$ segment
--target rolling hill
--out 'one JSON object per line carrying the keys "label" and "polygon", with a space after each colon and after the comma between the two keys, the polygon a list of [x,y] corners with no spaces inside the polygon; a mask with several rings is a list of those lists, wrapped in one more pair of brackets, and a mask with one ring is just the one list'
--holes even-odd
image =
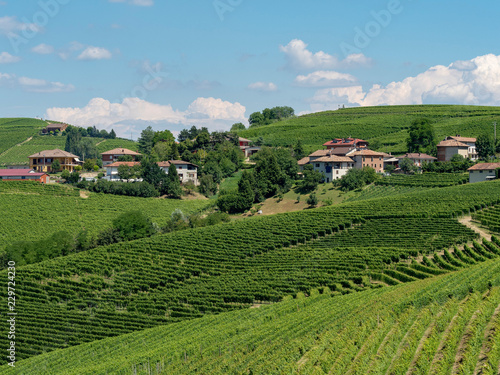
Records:
{"label": "rolling hill", "polygon": [[[0,119],[0,166],[11,165],[28,165],[28,156],[44,150],[59,148],[64,150],[66,140],[66,136],[40,135],[40,131],[48,124],[45,121],[27,118],[19,118],[11,119],[8,118],[4,119]],[[122,147],[137,151],[137,143],[133,141],[121,138],[111,139],[105,139],[104,138],[90,138],[96,146],[98,152],[104,152],[115,148]]]}
{"label": "rolling hill", "polygon": [[406,142],[408,135],[408,129],[413,120],[420,117],[426,117],[432,121],[438,139],[442,139],[446,136],[459,134],[463,136],[475,137],[484,132],[489,132],[493,136],[493,122],[500,120],[500,107],[441,105],[411,105],[407,106],[387,106],[348,108],[305,115],[263,126],[253,128],[237,133],[242,137],[249,138],[255,141],[261,136],[265,144],[271,146],[288,146],[296,144],[296,140],[301,139],[307,151],[320,149],[322,144],[334,138],[353,137],[369,140],[373,144],[378,144],[377,150],[395,153],[402,153],[407,151]]}

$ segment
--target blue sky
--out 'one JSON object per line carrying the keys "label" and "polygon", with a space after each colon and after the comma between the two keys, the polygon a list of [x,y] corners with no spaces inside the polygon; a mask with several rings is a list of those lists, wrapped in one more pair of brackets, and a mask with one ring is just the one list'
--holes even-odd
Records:
{"label": "blue sky", "polygon": [[0,8],[0,117],[41,117],[82,125],[117,130],[119,135],[136,138],[146,125],[175,132],[186,126],[206,126],[213,130],[226,130],[235,122],[244,122],[252,112],[279,105],[290,105],[300,114],[336,108],[340,106],[439,103],[486,105],[500,105],[500,45],[495,37],[500,30],[496,17],[500,12],[500,2],[397,0],[324,1],[198,0],[191,1],[129,0],[22,0],[1,0]]}

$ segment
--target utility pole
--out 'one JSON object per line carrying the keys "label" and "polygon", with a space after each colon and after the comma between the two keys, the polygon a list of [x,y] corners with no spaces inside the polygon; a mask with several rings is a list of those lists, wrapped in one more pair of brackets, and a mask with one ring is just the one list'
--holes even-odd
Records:
{"label": "utility pole", "polygon": [[497,136],[496,129],[497,123],[498,122],[494,121],[494,139],[496,142]]}

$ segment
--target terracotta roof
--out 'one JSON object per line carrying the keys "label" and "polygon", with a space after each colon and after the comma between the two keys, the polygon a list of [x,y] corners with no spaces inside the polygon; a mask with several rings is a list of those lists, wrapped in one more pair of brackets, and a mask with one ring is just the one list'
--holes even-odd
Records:
{"label": "terracotta roof", "polygon": [[309,157],[318,157],[325,156],[330,154],[330,150],[317,150],[309,155]]}
{"label": "terracotta roof", "polygon": [[55,149],[53,150],[45,150],[35,154],[32,155],[28,157],[31,158],[36,158],[43,157],[47,158],[60,157],[79,158],[75,155],[65,151],[59,149]]}
{"label": "terracotta roof", "polygon": [[111,164],[106,165],[106,167],[118,167],[122,165],[125,165],[131,167],[140,164],[139,162],[126,162],[123,161],[119,162],[115,162]]}
{"label": "terracotta roof", "polygon": [[395,158],[401,159],[405,158],[427,160],[437,160],[437,158],[423,153],[407,153],[407,154],[399,156],[398,156]]}
{"label": "terracotta roof", "polygon": [[316,159],[312,162],[349,162],[354,163],[354,162],[351,158],[347,157],[332,155],[331,156],[327,156]]}
{"label": "terracotta roof", "polygon": [[239,142],[253,142],[251,140],[240,137],[239,138]]}
{"label": "terracotta roof", "polygon": [[467,142],[474,143],[476,142],[476,138],[469,137],[453,136],[449,136],[448,139],[452,139],[461,142]]}
{"label": "terracotta roof", "polygon": [[310,160],[310,157],[305,157],[303,158],[298,161],[298,165],[301,166],[308,164]]}
{"label": "terracotta roof", "polygon": [[169,161],[171,164],[178,165],[192,165],[196,167],[198,167],[198,166],[192,163],[180,160],[171,160]]}
{"label": "terracotta roof", "polygon": [[33,176],[40,177],[44,175],[46,175],[46,173],[34,172],[32,170],[24,169],[0,169],[0,177],[14,177],[29,176]]}
{"label": "terracotta roof", "polygon": [[133,156],[142,155],[139,153],[135,152],[128,149],[122,148],[114,148],[116,149],[111,150],[101,153],[101,155],[135,155]]}
{"label": "terracotta roof", "polygon": [[365,156],[378,156],[385,157],[387,154],[367,149],[363,149],[365,150],[361,150],[353,152],[350,156],[356,156],[360,155]]}
{"label": "terracotta roof", "polygon": [[500,163],[479,163],[469,168],[468,171],[481,170],[493,170],[497,168],[500,168]]}
{"label": "terracotta roof", "polygon": [[450,139],[452,140],[445,140],[440,142],[437,146],[438,147],[466,147],[466,148],[470,147],[466,144],[454,139]]}

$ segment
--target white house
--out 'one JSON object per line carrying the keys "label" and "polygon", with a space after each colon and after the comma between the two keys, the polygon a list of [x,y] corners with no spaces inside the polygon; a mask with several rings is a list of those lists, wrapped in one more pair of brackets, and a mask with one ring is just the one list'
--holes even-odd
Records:
{"label": "white house", "polygon": [[415,165],[420,168],[422,167],[423,162],[434,162],[438,159],[435,157],[431,156],[424,153],[407,153],[407,154],[399,156],[396,157],[401,161],[401,160],[407,158],[411,160],[414,164]]}
{"label": "white house", "polygon": [[106,179],[113,180],[118,180],[120,179],[118,175],[118,167],[122,165],[125,165],[129,167],[132,167],[141,164],[138,162],[115,162],[105,166],[106,170]]}
{"label": "white house", "polygon": [[496,169],[500,167],[500,163],[480,163],[473,166],[468,169],[469,173],[469,183],[479,182],[491,180],[496,178]]}
{"label": "white house", "polygon": [[355,162],[349,157],[343,156],[329,155],[327,156],[319,157],[309,163],[313,165],[314,170],[318,171],[323,174],[326,182],[330,182],[333,180],[339,179],[346,174],[349,169],[354,168]]}
{"label": "white house", "polygon": [[193,164],[185,161],[179,160],[172,160],[168,161],[159,162],[157,163],[168,175],[168,170],[171,164],[175,166],[180,179],[181,183],[185,183],[191,180],[196,186],[199,185],[197,174],[198,165]]}
{"label": "white house", "polygon": [[467,151],[468,155],[467,157],[472,160],[476,160],[478,159],[478,155],[476,149],[476,138],[466,137],[462,137],[458,135],[456,136],[451,136],[447,137],[447,140],[454,140],[465,144],[469,147]]}

